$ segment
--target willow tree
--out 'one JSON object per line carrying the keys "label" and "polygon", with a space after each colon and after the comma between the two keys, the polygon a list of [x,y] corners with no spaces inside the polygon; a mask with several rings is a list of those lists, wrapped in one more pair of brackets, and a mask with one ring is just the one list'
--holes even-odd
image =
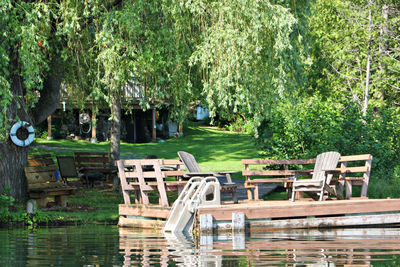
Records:
{"label": "willow tree", "polygon": [[25,182],[23,169],[27,160],[28,147],[15,146],[8,137],[10,127],[14,122],[22,120],[35,125],[42,121],[59,106],[60,89],[63,73],[63,63],[60,55],[62,47],[60,37],[56,34],[57,15],[53,12],[50,4],[45,1],[32,3],[31,1],[11,1],[5,0],[0,2],[0,85],[1,105],[0,122],[1,136],[0,152],[2,159],[0,163],[0,188],[10,187],[12,195],[18,198],[23,197],[25,192]]}
{"label": "willow tree", "polygon": [[192,19],[192,23],[200,29],[201,36],[195,50],[190,59],[192,66],[200,66],[203,84],[202,94],[210,107],[211,117],[217,113],[228,118],[233,113],[241,113],[246,114],[258,124],[265,119],[269,109],[280,99],[285,97],[302,86],[302,80],[304,53],[302,35],[303,30],[300,26],[299,21],[309,9],[308,1],[258,1],[254,0],[244,1],[239,0],[217,1],[181,1]]}
{"label": "willow tree", "polygon": [[[221,115],[227,115],[231,112],[245,112],[260,121],[276,99],[297,88],[301,80],[302,54],[300,47],[301,36],[297,21],[299,10],[308,9],[308,1],[264,1],[248,0],[208,1],[203,0],[179,1],[162,0],[152,1],[138,0],[134,1],[108,0],[85,1],[73,0],[58,1],[54,0],[21,1],[1,0],[0,5],[0,76],[2,108],[0,126],[3,142],[0,147],[3,159],[0,164],[0,188],[10,186],[12,195],[23,198],[25,190],[24,168],[29,148],[15,146],[8,138],[9,127],[16,121],[23,120],[35,125],[42,121],[59,106],[61,82],[83,101],[102,99],[110,105],[114,121],[118,122],[121,103],[130,104],[124,100],[123,87],[132,82],[139,84],[142,108],[148,108],[150,101],[162,101],[170,105],[176,118],[182,120],[191,101],[202,97],[206,99],[213,115],[218,110]],[[118,124],[115,129],[116,138],[111,143],[116,152],[113,158],[118,159]]]}
{"label": "willow tree", "polygon": [[[129,99],[124,97],[124,89],[128,86],[135,86],[139,89],[138,98],[141,109],[146,110],[153,104],[162,103],[169,106],[172,113],[178,120],[183,118],[186,112],[186,108],[192,95],[190,90],[185,90],[189,75],[188,60],[191,50],[189,45],[192,41],[186,36],[182,36],[182,32],[175,30],[176,22],[171,15],[171,11],[177,4],[164,1],[124,1],[119,8],[103,14],[99,20],[100,27],[96,34],[95,44],[99,52],[97,58],[101,72],[101,83],[109,89],[105,98],[109,100],[113,123],[111,139],[111,152],[114,160],[119,159],[119,154],[121,107],[128,111],[131,107]],[[118,183],[119,179],[115,179],[114,185]]]}
{"label": "willow tree", "polygon": [[[187,45],[175,41],[173,21],[169,18],[167,9],[174,4],[161,1],[81,1],[77,0],[55,1],[17,1],[5,0],[0,2],[0,29],[1,35],[0,52],[1,115],[0,120],[1,138],[0,151],[3,158],[0,164],[0,189],[10,187],[13,197],[23,198],[26,191],[25,178],[23,170],[27,160],[28,147],[18,147],[9,140],[9,130],[12,124],[21,120],[26,121],[34,126],[40,123],[59,106],[61,83],[70,91],[70,95],[80,100],[82,105],[87,101],[97,101],[102,99],[110,105],[114,122],[118,122],[123,88],[127,82],[136,81],[143,89],[141,103],[143,108],[147,108],[150,100],[168,100],[177,107],[182,104],[186,94],[181,93],[176,89],[187,81],[188,52]],[[114,158],[118,159],[119,134],[118,125],[114,124],[112,145]]]}

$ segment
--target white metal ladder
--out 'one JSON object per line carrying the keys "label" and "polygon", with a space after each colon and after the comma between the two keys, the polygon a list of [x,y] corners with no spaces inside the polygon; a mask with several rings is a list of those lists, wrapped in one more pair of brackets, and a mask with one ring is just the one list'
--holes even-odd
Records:
{"label": "white metal ladder", "polygon": [[[189,232],[192,226],[195,213],[199,206],[220,206],[220,183],[216,177],[208,177],[204,178],[200,177],[192,177],[187,183],[177,199],[174,203],[163,231],[175,233],[180,232]],[[208,199],[209,195],[213,198]]]}

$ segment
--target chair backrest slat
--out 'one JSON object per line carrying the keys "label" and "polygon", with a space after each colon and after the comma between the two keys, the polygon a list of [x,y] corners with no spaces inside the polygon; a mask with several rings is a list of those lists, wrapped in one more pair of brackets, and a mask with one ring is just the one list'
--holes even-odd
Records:
{"label": "chair backrest slat", "polygon": [[190,173],[191,172],[196,172],[200,173],[201,172],[200,168],[195,159],[193,155],[184,151],[178,151],[178,155],[181,160],[184,164]]}
{"label": "chair backrest slat", "polygon": [[[332,152],[328,152],[322,153],[317,156],[315,165],[312,178],[314,180],[323,180],[325,177],[324,170],[335,170],[339,161],[340,155],[340,153],[331,151]],[[329,174],[327,178],[327,179],[326,183],[329,184],[332,178],[332,174]]]}

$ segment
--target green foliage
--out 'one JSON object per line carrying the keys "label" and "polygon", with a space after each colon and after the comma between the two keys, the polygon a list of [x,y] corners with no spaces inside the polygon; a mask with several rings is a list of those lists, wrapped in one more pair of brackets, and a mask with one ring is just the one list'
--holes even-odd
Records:
{"label": "green foliage", "polygon": [[395,186],[399,184],[399,144],[400,115],[398,110],[389,106],[374,112],[370,110],[367,117],[363,117],[357,105],[349,101],[343,105],[339,105],[333,100],[324,101],[321,97],[315,96],[311,98],[305,98],[295,106],[288,102],[283,104],[273,112],[268,120],[264,121],[259,130],[260,134],[259,144],[264,148],[266,157],[281,158],[312,158],[325,151],[335,150],[344,155],[364,154],[369,153],[373,155],[372,179],[370,185],[376,184],[370,192],[370,197],[399,196]]}
{"label": "green foliage", "polygon": [[8,187],[8,189],[0,191],[0,223],[2,223],[9,222],[12,218],[12,211],[11,213],[10,208],[14,203],[15,199],[11,196],[9,194],[10,189]]}
{"label": "green foliage", "polygon": [[[212,115],[234,121],[228,129],[249,132],[257,130],[258,141],[268,157],[312,157],[323,151],[336,149],[343,154],[370,153],[374,155],[373,177],[384,179],[389,188],[392,183],[397,185],[399,144],[398,135],[398,92],[400,85],[399,9],[394,1],[306,0],[288,1],[228,0],[224,1],[206,0],[162,0],[110,1],[106,0],[26,1],[0,0],[0,141],[7,137],[10,122],[16,119],[17,109],[28,114],[38,101],[47,77],[54,72],[61,72],[63,77],[63,94],[67,94],[82,110],[89,101],[108,103],[116,96],[122,96],[124,106],[129,109],[132,105],[121,89],[128,87],[135,88],[142,108],[147,109],[152,101],[167,105],[176,121],[182,122],[187,115],[189,105],[198,100],[206,101]],[[12,78],[14,74],[22,78],[21,92],[11,92]],[[65,61],[62,69],[53,69],[52,61],[61,57]],[[174,142],[198,142],[203,139],[182,138]],[[371,99],[368,114],[359,112],[365,107],[367,98]],[[203,148],[194,144],[185,144],[187,148],[197,149],[203,154]],[[231,149],[229,155],[240,155]],[[15,104],[14,111],[8,108]]]}
{"label": "green foliage", "polygon": [[[0,114],[0,140],[4,140],[8,136],[8,132],[11,122],[18,118],[15,111],[19,108],[23,112],[28,112],[28,109],[34,107],[38,100],[43,86],[45,76],[49,73],[50,69],[49,63],[55,55],[54,44],[60,41],[53,33],[57,30],[53,26],[57,15],[56,11],[58,6],[56,1],[18,1],[2,0],[0,3],[0,103],[1,107]],[[22,86],[21,90],[11,90],[12,83],[17,87]],[[17,82],[17,77],[21,77],[21,83]],[[13,110],[9,110],[12,103]]]}
{"label": "green foliage", "polygon": [[[374,107],[384,106],[389,101],[398,100],[397,90],[400,86],[398,75],[400,68],[399,56],[400,50],[398,39],[400,35],[398,17],[400,8],[389,1],[378,1],[318,0],[314,6],[314,16],[310,16],[310,30],[315,38],[315,53],[314,63],[324,61],[324,63],[319,65],[318,71],[322,74],[319,82],[328,84],[336,91],[332,92],[340,97],[344,94],[349,94],[362,108],[362,103],[365,97],[365,87],[368,82],[370,103]],[[366,69],[368,60],[370,61],[370,70]]]}
{"label": "green foliage", "polygon": [[[191,64],[199,64],[202,69],[203,89],[202,93],[208,104],[211,117],[215,116],[217,111],[220,116],[230,118],[232,113],[243,112],[253,117],[255,122],[259,123],[262,117],[269,109],[268,103],[298,87],[302,71],[300,57],[303,47],[299,45],[301,37],[296,16],[291,12],[291,8],[295,9],[297,4],[290,5],[285,0],[278,4],[267,1],[246,1],[232,0],[230,1],[198,1],[186,7],[198,24],[201,34],[201,39],[191,57]],[[306,10],[307,2],[297,1]]]}
{"label": "green foliage", "polygon": [[237,132],[239,132],[254,135],[254,129],[256,129],[256,128],[253,121],[248,121],[245,119],[239,116],[238,116],[236,120],[232,122],[225,126],[226,129],[230,131]]}

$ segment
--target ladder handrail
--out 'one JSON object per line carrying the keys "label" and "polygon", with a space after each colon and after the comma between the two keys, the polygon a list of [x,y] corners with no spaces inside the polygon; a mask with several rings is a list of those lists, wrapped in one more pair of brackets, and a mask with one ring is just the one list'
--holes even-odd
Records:
{"label": "ladder handrail", "polygon": [[[212,186],[214,186],[214,194],[219,194],[220,193],[219,186],[219,180],[215,177],[192,177],[187,183],[181,193],[176,200],[173,205],[169,216],[165,226],[163,230],[164,232],[169,231],[174,232],[177,228],[177,224],[182,223],[186,225],[180,225],[183,230],[186,228],[188,222],[192,220],[194,215],[197,208],[203,204],[202,202],[208,189]],[[220,196],[218,195],[214,195],[214,200],[219,203]],[[181,222],[182,217],[187,221]],[[216,185],[219,188],[216,191]]]}

